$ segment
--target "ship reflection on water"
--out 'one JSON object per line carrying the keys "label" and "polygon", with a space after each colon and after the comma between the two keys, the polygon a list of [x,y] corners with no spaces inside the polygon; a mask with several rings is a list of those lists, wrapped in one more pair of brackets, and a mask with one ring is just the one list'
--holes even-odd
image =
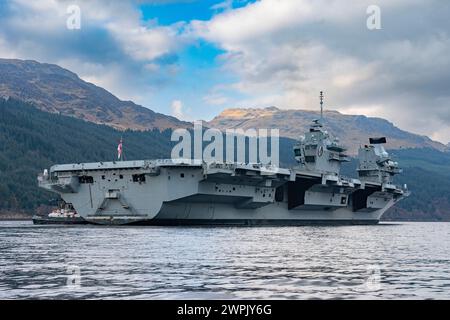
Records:
{"label": "ship reflection on water", "polygon": [[122,227],[106,228],[91,226],[34,226],[29,222],[0,222],[0,298],[59,298],[188,299],[222,299],[245,298],[289,299],[378,298],[398,299],[407,298],[450,298],[450,249],[448,245],[450,234],[450,223],[413,223],[383,224],[375,226],[303,227],[211,228],[165,227]]}

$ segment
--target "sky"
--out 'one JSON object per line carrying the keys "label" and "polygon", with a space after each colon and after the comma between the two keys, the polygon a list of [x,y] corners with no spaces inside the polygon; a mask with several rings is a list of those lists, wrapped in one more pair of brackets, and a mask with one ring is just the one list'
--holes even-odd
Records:
{"label": "sky", "polygon": [[[183,120],[211,119],[226,108],[259,108],[275,106],[281,109],[297,109],[318,110],[318,91],[325,91],[325,107],[348,114],[360,114],[385,118],[401,128],[446,143],[450,142],[450,2],[438,0],[363,0],[350,2],[345,0],[264,0],[256,1],[234,0],[132,0],[128,1],[84,0],[0,0],[0,57],[26,59],[57,64],[76,73],[83,79],[105,88],[123,100],[130,100],[156,111],[173,115]],[[74,15],[79,8],[80,25],[74,27]]]}

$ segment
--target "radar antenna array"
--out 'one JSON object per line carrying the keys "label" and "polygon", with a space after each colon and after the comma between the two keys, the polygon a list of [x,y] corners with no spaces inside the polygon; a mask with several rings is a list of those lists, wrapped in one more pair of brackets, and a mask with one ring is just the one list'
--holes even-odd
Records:
{"label": "radar antenna array", "polygon": [[323,123],[323,97],[324,99],[323,91],[320,91],[320,97],[319,95],[320,101],[320,105],[321,111],[320,122]]}

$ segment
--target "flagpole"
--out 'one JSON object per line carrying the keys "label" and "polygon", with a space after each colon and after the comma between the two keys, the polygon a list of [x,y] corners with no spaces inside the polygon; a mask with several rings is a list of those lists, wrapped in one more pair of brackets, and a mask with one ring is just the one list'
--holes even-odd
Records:
{"label": "flagpole", "polygon": [[123,161],[123,155],[122,157],[123,151],[123,138],[121,135],[121,140],[120,138],[119,144],[117,148],[118,156],[118,161]]}

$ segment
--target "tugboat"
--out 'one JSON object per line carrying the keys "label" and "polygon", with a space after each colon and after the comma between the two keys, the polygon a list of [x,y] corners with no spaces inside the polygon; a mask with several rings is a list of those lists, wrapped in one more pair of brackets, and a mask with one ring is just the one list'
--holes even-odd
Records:
{"label": "tugboat", "polygon": [[47,224],[88,224],[88,222],[76,212],[72,205],[73,204],[63,203],[59,205],[59,207],[51,212],[46,216],[42,216],[34,215],[32,218],[34,224],[40,224],[38,225]]}

